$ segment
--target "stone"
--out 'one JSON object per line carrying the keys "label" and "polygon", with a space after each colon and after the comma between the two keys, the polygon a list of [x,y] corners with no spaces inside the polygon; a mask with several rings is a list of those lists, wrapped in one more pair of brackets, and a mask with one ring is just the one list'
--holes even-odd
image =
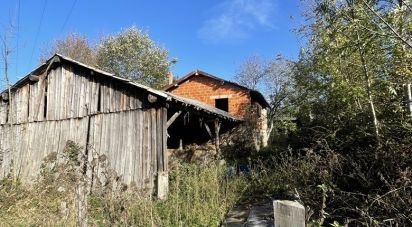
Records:
{"label": "stone", "polygon": [[274,214],[274,226],[277,227],[305,227],[305,207],[301,204],[299,202],[286,200],[275,200],[274,202],[273,200]]}

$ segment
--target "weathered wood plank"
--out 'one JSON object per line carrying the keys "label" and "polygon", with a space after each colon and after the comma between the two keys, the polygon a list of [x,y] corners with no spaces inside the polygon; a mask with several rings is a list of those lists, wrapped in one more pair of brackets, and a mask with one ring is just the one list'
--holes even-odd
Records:
{"label": "weathered wood plank", "polygon": [[162,144],[163,140],[162,135],[162,126],[163,122],[162,115],[162,110],[163,109],[160,108],[156,109],[156,124],[157,122],[156,132],[155,134],[157,143],[156,144],[156,151],[155,155],[157,159],[157,165],[155,171],[163,171],[163,165],[164,167],[163,160],[163,155]]}
{"label": "weathered wood plank", "polygon": [[52,116],[53,112],[51,111],[54,109],[55,99],[55,81],[54,72],[52,69],[47,76],[48,83],[47,92],[47,97],[46,112],[47,110],[46,119],[49,120],[50,120],[54,118],[54,116]]}
{"label": "weathered wood plank", "polygon": [[137,122],[136,127],[138,131],[137,136],[137,140],[136,140],[138,144],[137,152],[137,159],[135,167],[135,174],[137,179],[135,179],[136,182],[138,187],[142,188],[143,186],[143,167],[142,169],[143,163],[143,156],[144,130],[144,125],[143,127],[144,119],[144,112],[142,111],[138,111],[138,118]]}
{"label": "weathered wood plank", "polygon": [[54,105],[55,103],[54,109],[52,110],[54,117],[51,119],[54,120],[60,119],[60,112],[62,104],[61,91],[62,78],[59,74],[58,70],[62,68],[61,67],[57,67],[59,68],[53,69],[53,76],[55,79],[55,87],[54,85],[55,90],[54,95],[55,101]]}
{"label": "weathered wood plank", "polygon": [[157,148],[158,150],[157,141],[157,125],[156,108],[151,108],[150,111],[151,120],[150,118],[151,126],[151,159],[150,172],[150,176],[153,176],[153,173],[155,173],[157,169]]}
{"label": "weathered wood plank", "polygon": [[6,124],[7,122],[8,113],[9,103],[5,101],[1,100],[0,101],[0,124]]}
{"label": "weathered wood plank", "polygon": [[167,109],[164,107],[162,107],[162,121],[163,119],[162,128],[162,137],[163,141],[162,145],[163,159],[163,171],[168,171],[168,163],[167,146]]}
{"label": "weathered wood plank", "polygon": [[39,121],[44,120],[45,116],[45,112],[46,98],[48,86],[48,82],[47,78],[43,77],[41,77],[41,79],[37,84],[37,90],[36,105],[37,107],[35,111],[33,116],[36,121]]}
{"label": "weathered wood plank", "polygon": [[136,162],[136,158],[137,148],[136,150],[137,145],[137,141],[135,140],[137,132],[137,128],[135,127],[133,127],[135,122],[138,120],[137,117],[137,112],[131,112],[132,114],[132,118],[130,118],[128,126],[131,128],[128,142],[129,152],[129,166],[128,173],[130,177],[130,181],[131,183],[133,182],[135,183],[134,171]]}
{"label": "weathered wood plank", "polygon": [[142,154],[143,152],[142,160],[143,166],[142,164],[142,169],[143,187],[147,186],[146,185],[146,184],[148,173],[148,152],[150,149],[150,143],[148,140],[150,139],[149,134],[150,133],[149,124],[150,123],[148,119],[150,119],[148,115],[148,111],[144,111],[144,113],[143,120],[144,118],[143,125],[144,129],[143,136],[143,149]]}
{"label": "weathered wood plank", "polygon": [[63,74],[63,67],[57,67],[59,80],[60,82],[58,86],[59,86],[60,106],[58,110],[58,118],[56,119],[65,119],[66,117],[65,112],[66,114],[66,102],[67,98],[66,97],[67,83],[67,79]]}

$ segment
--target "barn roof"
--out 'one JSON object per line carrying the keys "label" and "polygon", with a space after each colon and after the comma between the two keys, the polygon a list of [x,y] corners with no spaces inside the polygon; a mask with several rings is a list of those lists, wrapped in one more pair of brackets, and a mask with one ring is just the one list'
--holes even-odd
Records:
{"label": "barn roof", "polygon": [[197,69],[190,72],[173,83],[166,86],[162,88],[162,89],[166,91],[170,91],[174,88],[178,86],[182,83],[195,76],[202,76],[207,77],[211,79],[230,84],[245,90],[249,91],[249,93],[253,99],[260,103],[263,107],[269,107],[268,103],[264,97],[259,91],[251,89],[237,83],[217,77],[206,72],[198,69]]}
{"label": "barn roof", "polygon": [[82,67],[87,68],[95,72],[106,76],[116,80],[121,81],[125,83],[149,92],[150,93],[166,98],[167,98],[167,95],[163,92],[149,87],[132,81],[115,75],[115,74],[110,73],[96,68],[85,64],[60,54],[55,54],[55,56],[59,56],[61,58],[74,64],[76,64]]}
{"label": "barn roof", "polygon": [[[51,58],[34,70],[11,86],[12,89],[17,88],[27,83],[32,75],[39,75],[43,73],[47,70],[48,65],[53,63],[54,59],[58,58],[58,62],[62,60],[69,63],[74,64],[92,71],[99,74],[110,78],[123,83],[130,86],[144,90],[154,95],[164,98],[171,103],[177,103],[187,108],[191,108],[199,112],[230,121],[237,122],[242,120],[226,112],[216,108],[191,99],[181,97],[177,95],[171,94],[165,91],[157,90],[149,87],[115,75],[115,74],[110,73],[80,62],[60,54],[57,53],[51,57]],[[8,90],[4,90],[1,94],[6,92]]]}

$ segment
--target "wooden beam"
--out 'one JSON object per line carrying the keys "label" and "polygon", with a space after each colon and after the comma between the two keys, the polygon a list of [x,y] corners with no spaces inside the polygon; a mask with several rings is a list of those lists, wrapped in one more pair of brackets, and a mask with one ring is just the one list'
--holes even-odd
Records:
{"label": "wooden beam", "polygon": [[33,82],[35,82],[39,81],[39,76],[31,74],[29,76],[29,80]]}
{"label": "wooden beam", "polygon": [[153,104],[157,102],[158,98],[155,96],[151,94],[148,94],[147,99],[149,102],[149,103]]}
{"label": "wooden beam", "polygon": [[49,62],[47,67],[44,73],[43,72],[44,77],[47,77],[48,75],[48,73],[54,63],[60,63],[61,61],[60,57],[56,55],[49,61]]}
{"label": "wooden beam", "polygon": [[170,125],[173,124],[174,121],[181,115],[182,111],[179,111],[175,113],[174,114],[167,122],[167,126],[165,127],[169,128]]}
{"label": "wooden beam", "polygon": [[213,135],[211,131],[209,125],[208,127],[207,123],[204,123],[205,128],[208,133],[211,139],[212,137],[213,139]]}
{"label": "wooden beam", "polygon": [[215,138],[216,157],[216,158],[220,158],[220,135],[219,137],[221,123],[217,117],[214,122]]}

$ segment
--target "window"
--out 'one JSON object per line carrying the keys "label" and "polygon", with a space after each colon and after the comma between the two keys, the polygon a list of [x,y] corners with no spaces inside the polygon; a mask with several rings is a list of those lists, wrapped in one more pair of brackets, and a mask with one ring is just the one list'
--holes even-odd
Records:
{"label": "window", "polygon": [[228,98],[219,98],[215,99],[215,107],[224,111],[228,112]]}

